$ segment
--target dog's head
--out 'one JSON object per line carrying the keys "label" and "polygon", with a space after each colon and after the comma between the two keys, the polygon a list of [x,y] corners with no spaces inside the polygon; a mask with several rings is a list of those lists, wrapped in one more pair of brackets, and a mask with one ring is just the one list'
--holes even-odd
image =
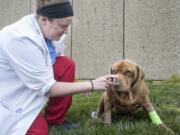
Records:
{"label": "dog's head", "polygon": [[111,69],[111,74],[115,74],[119,77],[116,79],[114,79],[112,80],[114,84],[112,87],[117,91],[122,92],[127,92],[131,90],[133,88],[138,86],[144,78],[144,72],[139,68],[137,64],[129,60],[124,60],[114,63]]}

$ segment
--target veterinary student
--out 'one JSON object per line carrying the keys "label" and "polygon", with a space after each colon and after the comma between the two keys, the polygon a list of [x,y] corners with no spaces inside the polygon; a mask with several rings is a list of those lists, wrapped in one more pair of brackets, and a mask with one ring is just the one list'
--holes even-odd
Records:
{"label": "veterinary student", "polygon": [[[69,25],[71,24],[73,16],[73,9],[69,2],[64,0],[37,0],[37,13],[26,16],[13,24],[7,26],[0,31],[0,135],[48,135],[48,126],[44,116],[40,113],[50,97],[50,104],[54,104],[52,97],[58,98],[58,96],[62,96],[71,95],[87,91],[91,91],[95,90],[100,91],[106,90],[112,83],[109,79],[117,76],[113,75],[107,75],[99,77],[93,81],[74,82],[74,63],[66,57],[57,57],[54,64],[52,57],[50,54],[51,49],[48,49],[52,41],[57,41],[66,32]],[[56,80],[56,72],[53,76],[53,68],[56,68],[56,63],[58,58],[62,65],[58,65],[57,68],[63,77],[60,81]],[[63,104],[63,100],[55,104]],[[66,74],[72,75],[66,78]],[[72,67],[69,70],[68,67]]]}

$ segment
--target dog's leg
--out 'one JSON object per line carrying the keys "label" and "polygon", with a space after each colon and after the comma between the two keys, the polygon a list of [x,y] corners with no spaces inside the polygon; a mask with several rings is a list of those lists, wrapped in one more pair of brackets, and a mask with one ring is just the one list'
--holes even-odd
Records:
{"label": "dog's leg", "polygon": [[103,97],[105,96],[102,96],[99,102],[96,114],[96,118],[102,117],[101,116],[104,112],[104,106]]}
{"label": "dog's leg", "polygon": [[164,128],[169,132],[172,134],[176,134],[162,122],[160,118],[156,112],[156,111],[153,105],[148,96],[146,97],[145,97],[143,102],[142,105],[145,111],[148,113],[153,124],[155,124],[160,127],[163,128]]}
{"label": "dog's leg", "polygon": [[149,98],[150,97],[145,97],[142,103],[143,108],[147,113],[155,111],[155,109]]}
{"label": "dog's leg", "polygon": [[112,106],[107,96],[105,99],[104,97],[104,121],[105,127],[111,127],[112,120],[111,120]]}

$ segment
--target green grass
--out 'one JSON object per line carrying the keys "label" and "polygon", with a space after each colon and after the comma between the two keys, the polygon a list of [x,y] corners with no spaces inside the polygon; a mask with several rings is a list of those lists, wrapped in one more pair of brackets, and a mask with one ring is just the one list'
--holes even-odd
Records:
{"label": "green grass", "polygon": [[[91,112],[96,110],[97,105],[100,97],[102,93],[100,92],[94,92],[90,97],[86,97],[82,94],[76,95],[73,98],[73,103],[68,113],[68,119],[75,122],[79,122],[79,128],[73,130],[67,131],[59,127],[53,127],[50,131],[50,135],[133,135],[169,135],[170,133],[164,130],[159,128],[152,124],[147,114],[143,111],[141,111],[136,114],[132,116],[121,116],[113,115],[113,124],[111,128],[105,128],[102,120],[93,120],[91,117]],[[176,81],[169,79],[169,80],[156,83],[152,81],[147,81],[147,83],[150,93],[149,93],[151,101],[153,102],[158,114],[164,123],[173,130],[176,134],[180,133],[180,80]]]}

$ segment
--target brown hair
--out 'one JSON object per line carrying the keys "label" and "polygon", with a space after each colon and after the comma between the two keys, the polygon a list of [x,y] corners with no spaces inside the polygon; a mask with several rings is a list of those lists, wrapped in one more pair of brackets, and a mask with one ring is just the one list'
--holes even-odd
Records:
{"label": "brown hair", "polygon": [[68,1],[70,0],[36,0],[36,10],[38,10],[43,7],[49,5],[54,4],[63,3]]}

